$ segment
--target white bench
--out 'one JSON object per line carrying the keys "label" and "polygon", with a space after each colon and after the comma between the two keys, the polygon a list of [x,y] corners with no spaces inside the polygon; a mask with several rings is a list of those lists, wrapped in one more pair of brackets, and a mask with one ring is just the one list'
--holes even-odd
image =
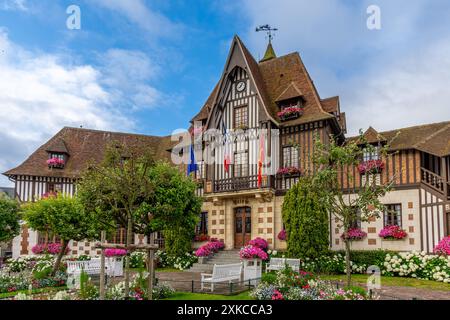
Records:
{"label": "white bench", "polygon": [[291,267],[294,271],[299,272],[300,270],[300,259],[296,259],[278,258],[271,258],[269,264],[267,264],[266,268],[266,272],[272,270],[277,271],[281,270],[287,265]]}
{"label": "white bench", "polygon": [[241,263],[222,265],[214,265],[212,274],[202,273],[201,276],[201,290],[204,290],[206,282],[210,284],[211,292],[214,292],[214,283],[226,282],[230,283],[234,280],[240,281],[242,276],[242,272],[243,266],[241,261]]}
{"label": "white bench", "polygon": [[74,287],[78,287],[79,285],[80,276],[82,271],[89,275],[95,275],[100,274],[101,264],[99,258],[92,258],[94,259],[83,261],[67,261],[67,273],[68,277],[67,284],[69,288]]}

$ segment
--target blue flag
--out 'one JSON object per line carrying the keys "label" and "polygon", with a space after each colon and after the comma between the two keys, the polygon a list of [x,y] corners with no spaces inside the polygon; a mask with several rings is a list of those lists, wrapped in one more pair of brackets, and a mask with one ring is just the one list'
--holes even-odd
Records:
{"label": "blue flag", "polygon": [[187,167],[187,174],[189,177],[190,173],[194,172],[198,170],[198,166],[196,162],[195,157],[194,149],[193,145],[191,145],[190,152],[190,162]]}

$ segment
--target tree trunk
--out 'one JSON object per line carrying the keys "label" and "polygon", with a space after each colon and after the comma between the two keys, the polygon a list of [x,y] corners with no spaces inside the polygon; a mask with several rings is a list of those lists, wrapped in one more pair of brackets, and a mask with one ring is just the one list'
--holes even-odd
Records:
{"label": "tree trunk", "polygon": [[350,256],[350,241],[346,240],[345,241],[344,240],[345,244],[346,264],[346,270],[347,286],[349,287],[351,284],[351,273]]}
{"label": "tree trunk", "polygon": [[130,276],[130,270],[129,272],[130,266],[130,253],[128,249],[131,243],[132,231],[132,220],[130,215],[128,216],[127,227],[127,237],[126,241],[127,253],[125,257],[125,280],[124,278],[125,284],[125,300],[129,300],[129,292],[130,286],[129,288]]}
{"label": "tree trunk", "polygon": [[[100,296],[100,300],[105,300],[105,255],[104,248],[101,248],[101,260],[100,279],[100,286],[99,290]],[[101,245],[104,245],[106,242],[106,233],[105,231],[101,231]]]}
{"label": "tree trunk", "polygon": [[62,242],[61,251],[59,252],[56,260],[52,271],[52,275],[55,275],[58,270],[60,266],[60,264],[67,248],[69,241],[65,240],[62,240]]}

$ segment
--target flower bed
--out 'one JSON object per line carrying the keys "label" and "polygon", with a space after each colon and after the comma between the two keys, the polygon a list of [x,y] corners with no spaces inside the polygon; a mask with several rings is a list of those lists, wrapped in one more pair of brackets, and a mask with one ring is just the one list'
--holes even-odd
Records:
{"label": "flower bed", "polygon": [[225,247],[224,243],[212,237],[211,241],[201,247],[195,251],[195,256],[198,257],[207,257],[221,250]]}
{"label": "flower bed", "polygon": [[363,162],[358,165],[358,169],[360,174],[373,173],[380,173],[384,168],[384,164],[382,160],[369,160]]}
{"label": "flower bed", "polygon": [[277,175],[282,176],[288,176],[297,175],[301,175],[301,169],[296,167],[285,167],[278,169],[277,174]]}
{"label": "flower bed", "polygon": [[193,253],[187,252],[183,255],[179,256],[175,256],[169,255],[164,251],[158,250],[156,253],[156,257],[158,260],[158,267],[164,268],[166,267],[170,267],[181,270],[189,269],[198,259]]}
{"label": "flower bed", "polygon": [[288,267],[277,272],[276,277],[269,280],[263,281],[251,292],[251,296],[258,300],[367,300],[367,295],[363,292],[356,292],[349,290],[338,289],[333,285],[323,281],[316,277],[311,273],[303,271],[297,273]]}
{"label": "flower bed", "polygon": [[240,258],[243,259],[256,259],[267,260],[268,258],[268,254],[263,250],[261,248],[250,245],[246,246],[240,250]]}
{"label": "flower bed", "polygon": [[284,121],[297,118],[303,114],[304,109],[300,107],[288,107],[286,108],[285,108],[281,111],[277,113],[278,117],[282,120]]}
{"label": "flower bed", "polygon": [[437,254],[446,256],[450,256],[450,236],[446,236],[448,237],[445,237],[436,245],[434,249],[434,253]]}
{"label": "flower bed", "polygon": [[355,241],[364,239],[367,235],[367,233],[358,228],[352,228],[354,229],[350,229],[342,234],[341,237],[344,240]]}
{"label": "flower bed", "polygon": [[397,225],[393,225],[391,226],[387,226],[382,229],[379,234],[380,237],[385,239],[392,240],[399,240],[403,239],[408,236],[407,235],[406,231],[402,229],[398,226]]}

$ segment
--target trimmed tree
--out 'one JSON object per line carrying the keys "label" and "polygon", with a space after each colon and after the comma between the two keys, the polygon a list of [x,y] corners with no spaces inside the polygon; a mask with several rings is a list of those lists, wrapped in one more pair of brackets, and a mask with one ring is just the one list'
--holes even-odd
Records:
{"label": "trimmed tree", "polygon": [[329,221],[327,209],[321,200],[321,190],[314,186],[313,181],[310,177],[302,177],[297,184],[290,189],[285,196],[282,208],[282,214],[287,236],[287,242],[288,254],[293,257],[310,258],[316,258],[327,252],[329,247]]}
{"label": "trimmed tree", "polygon": [[86,213],[78,199],[61,195],[49,197],[32,203],[24,204],[23,209],[24,219],[29,227],[37,231],[50,233],[61,237],[61,250],[58,254],[53,269],[53,274],[59,269],[62,258],[66,251],[69,243],[72,239],[74,241],[93,240],[99,238],[99,228],[93,216]]}
{"label": "trimmed tree", "polygon": [[18,202],[10,198],[3,194],[0,194],[0,243],[9,241],[19,234],[20,230],[20,219],[19,210],[20,208]]}

